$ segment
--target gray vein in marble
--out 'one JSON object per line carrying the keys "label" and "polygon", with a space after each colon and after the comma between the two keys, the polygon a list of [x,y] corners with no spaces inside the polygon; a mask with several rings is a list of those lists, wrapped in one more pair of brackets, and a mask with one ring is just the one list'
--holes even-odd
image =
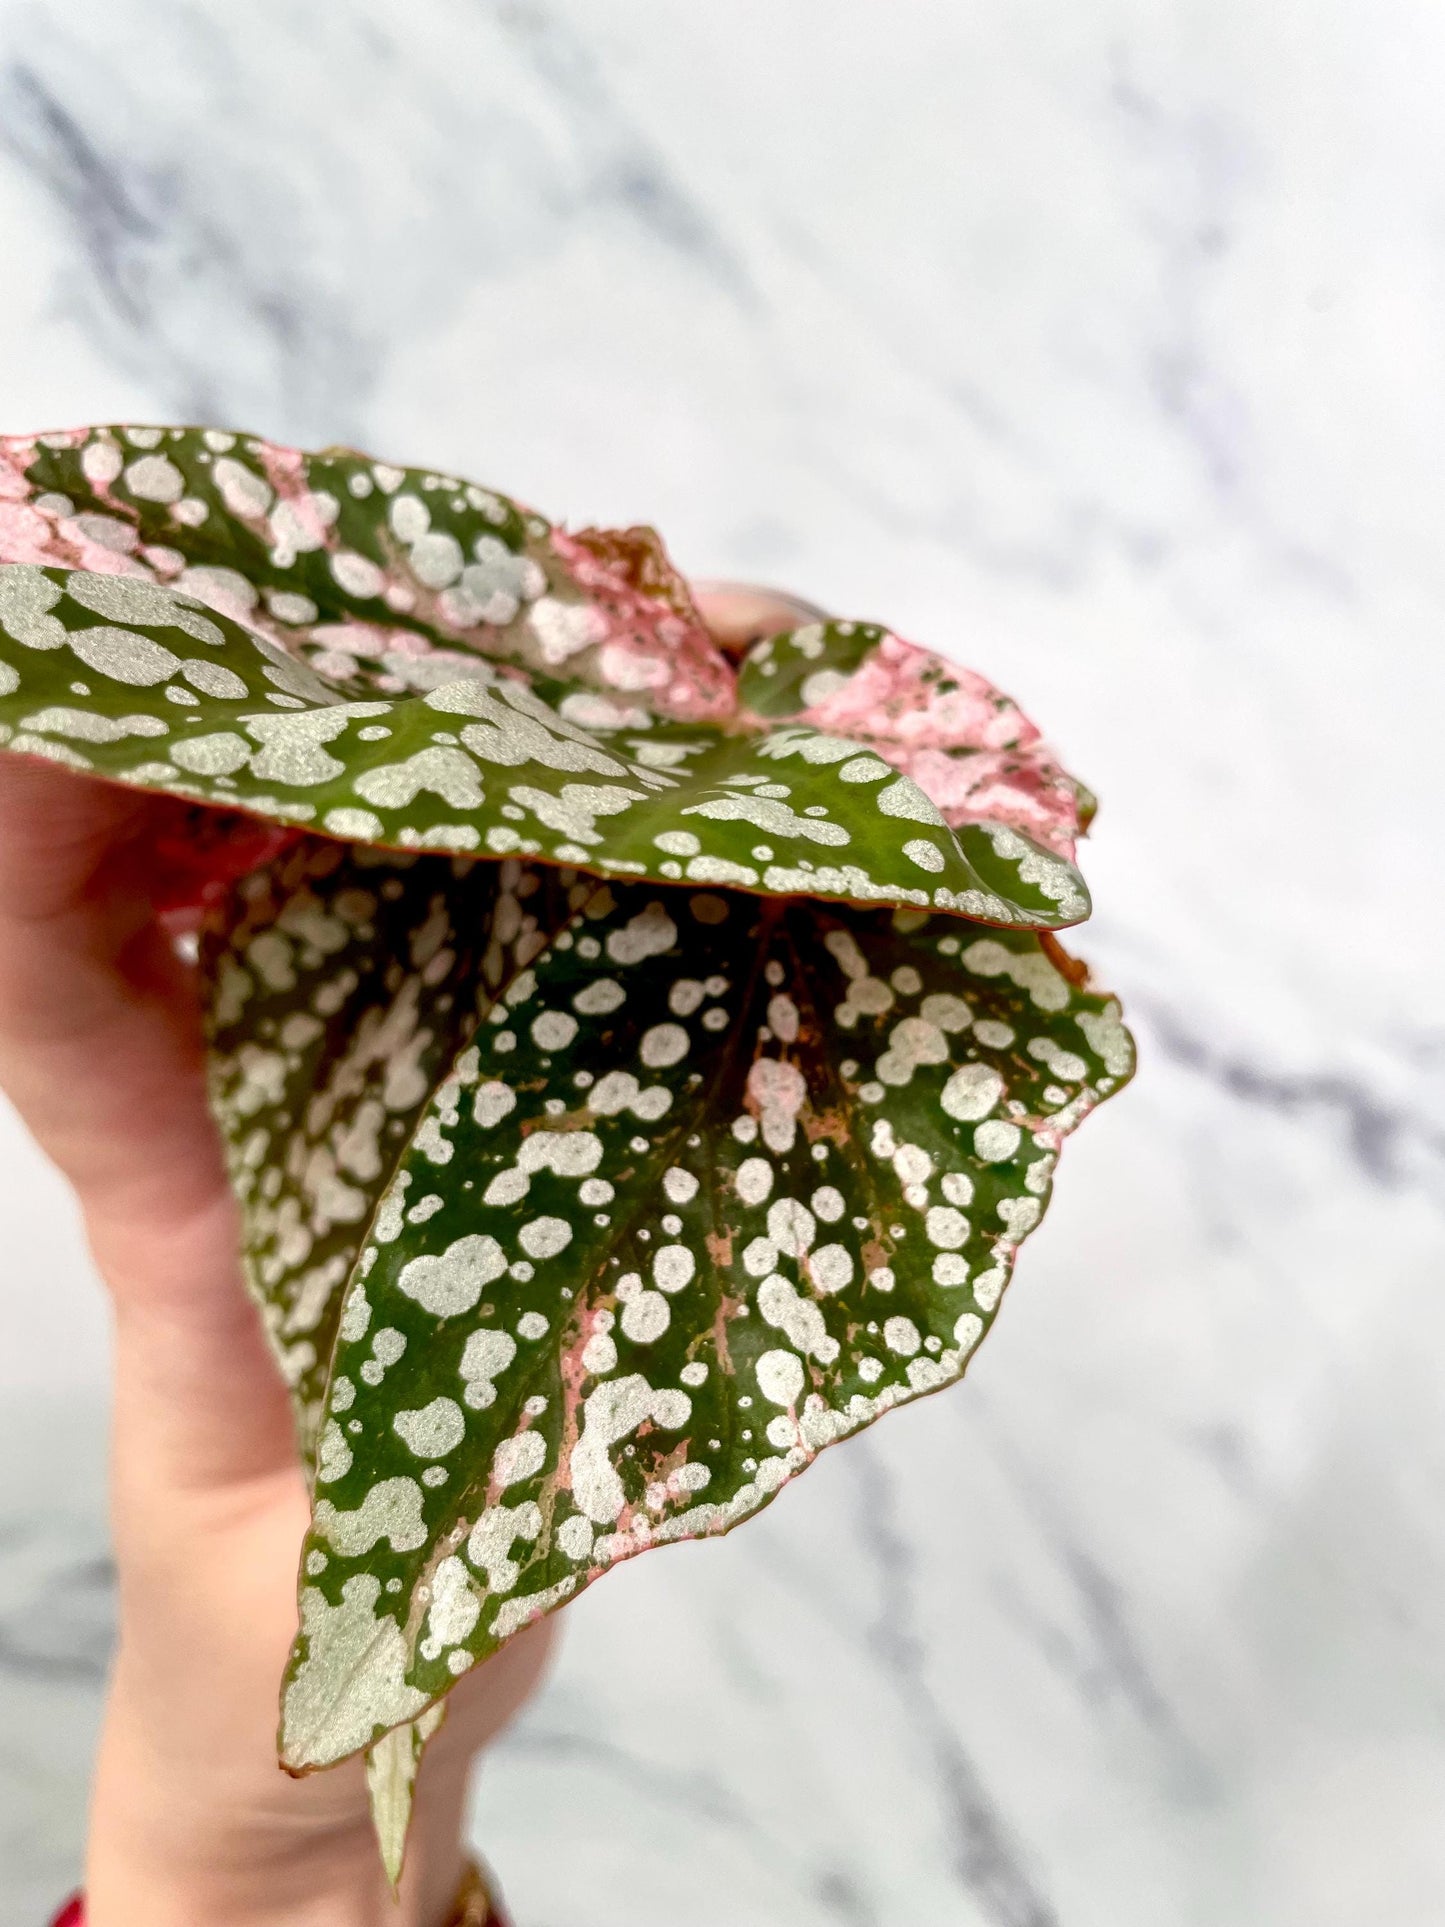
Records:
{"label": "gray vein in marble", "polygon": [[1152,996],[1132,996],[1130,1009],[1145,1020],[1145,1045],[1156,1047],[1174,1063],[1203,1078],[1234,1099],[1269,1111],[1290,1122],[1333,1118],[1342,1128],[1344,1145],[1353,1164],[1370,1182],[1390,1187],[1417,1186],[1435,1202],[1445,1206],[1445,1132],[1412,1108],[1391,1103],[1369,1087],[1364,1078],[1333,1070],[1285,1071],[1262,1064],[1257,1048],[1211,1040],[1176,1008]]}
{"label": "gray vein in marble", "polygon": [[694,263],[730,293],[751,305],[758,298],[743,260],[695,195],[679,180],[654,141],[649,140],[608,85],[600,65],[581,34],[569,26],[557,9],[529,0],[509,0],[495,9],[498,25],[524,59],[564,103],[578,147],[589,156],[589,190],[582,205],[613,202],[627,209],[656,240]]}
{"label": "gray vein in marble", "polygon": [[64,210],[108,300],[128,323],[141,326],[146,318],[146,305],[137,288],[133,262],[138,249],[155,245],[164,230],[163,210],[147,211],[113,159],[103,156],[75,117],[29,63],[17,59],[0,78],[0,139],[12,157],[40,182]]}
{"label": "gray vein in marble", "polygon": [[744,1798],[705,1765],[684,1769],[653,1762],[612,1735],[603,1736],[581,1725],[566,1727],[549,1724],[544,1716],[527,1721],[506,1743],[506,1751],[520,1757],[534,1757],[590,1773],[603,1773],[610,1784],[629,1784],[642,1802],[663,1817],[686,1818],[729,1835],[749,1855],[795,1883],[808,1847],[773,1836]]}
{"label": "gray vein in marble", "polygon": [[[186,130],[155,109],[153,71],[100,67],[101,47],[43,8],[16,9],[23,52],[0,69],[0,144],[50,199],[84,266],[72,279],[69,302],[92,337],[137,374],[158,382],[174,415],[275,429],[280,388],[280,425],[299,439],[366,441],[365,408],[384,364],[422,308],[434,327],[479,276],[495,278],[605,220],[609,208],[737,301],[751,300],[747,271],[716,225],[613,98],[580,38],[538,8],[475,10],[455,52],[449,86],[474,61],[482,84],[444,104],[427,94],[426,71],[412,73],[390,11],[358,7],[349,16],[305,22],[281,0],[260,0],[255,30],[273,33],[278,58],[320,111],[311,129],[286,128],[315,142],[325,189],[309,168],[291,177],[258,178],[243,116],[274,118],[283,93],[246,98],[257,76],[231,72],[229,111]],[[132,21],[158,64],[172,58],[225,72],[227,29],[214,16],[157,19],[143,0],[119,0],[108,16],[113,34]],[[355,89],[385,108],[375,143],[358,154],[347,139]],[[516,46],[535,84],[503,88],[488,53]],[[437,189],[408,224],[394,205],[394,188],[409,175]],[[223,317],[233,352],[218,357],[215,340],[189,326],[199,300]],[[364,286],[348,285],[360,257],[381,269]],[[409,271],[399,278],[384,267],[402,246]]]}
{"label": "gray vein in marble", "polygon": [[1076,1609],[1065,1621],[1054,1621],[1013,1584],[1001,1588],[1010,1618],[1029,1628],[1052,1664],[1061,1669],[1092,1708],[1121,1703],[1158,1746],[1178,1798],[1194,1803],[1216,1801],[1222,1789],[1204,1751],[1191,1738],[1148,1662],[1127,1588],[1088,1547],[1047,1483],[1008,1435],[1003,1413],[990,1407],[988,1395],[975,1385],[970,1436],[987,1435],[992,1458],[1034,1525],[1046,1553],[1067,1587]]}
{"label": "gray vein in marble", "polygon": [[819,1900],[841,1927],[884,1927],[884,1918],[874,1908],[866,1894],[856,1882],[842,1872],[831,1870],[821,1876],[816,1885],[816,1892]]}
{"label": "gray vein in marble", "polygon": [[103,1682],[106,1670],[105,1655],[73,1654],[39,1651],[18,1639],[8,1627],[0,1626],[0,1672],[22,1676],[34,1682],[81,1682],[97,1687]]}
{"label": "gray vein in marble", "polygon": [[1236,496],[1248,470],[1248,420],[1243,398],[1209,358],[1200,324],[1200,310],[1212,273],[1233,246],[1237,226],[1235,207],[1253,172],[1242,131],[1207,109],[1169,106],[1142,85],[1126,46],[1115,46],[1110,63],[1108,101],[1140,157],[1164,179],[1141,219],[1161,257],[1165,315],[1149,357],[1150,383],[1158,408],[1193,448],[1210,487],[1223,498]]}
{"label": "gray vein in marble", "polygon": [[[156,378],[173,414],[187,420],[244,420],[251,407],[241,369],[258,354],[273,366],[293,412],[329,419],[334,439],[359,418],[351,412],[375,376],[375,352],[335,303],[308,298],[307,277],[284,253],[241,241],[217,198],[206,193],[182,154],[163,151],[144,156],[124,136],[124,111],[109,122],[95,112],[78,74],[52,59],[47,72],[19,59],[0,71],[0,143],[52,200],[59,222],[69,229],[79,258],[66,300],[88,332],[135,374]],[[217,363],[213,342],[195,337],[186,325],[199,290],[215,306],[226,334],[245,343],[237,366]],[[131,101],[131,118],[145,119],[142,102]]]}
{"label": "gray vein in marble", "polygon": [[532,1720],[507,1743],[516,1752],[560,1758],[606,1770],[610,1776],[629,1779],[650,1801],[678,1808],[707,1822],[752,1836],[757,1835],[751,1812],[723,1781],[702,1768],[684,1773],[657,1766],[613,1738],[602,1738],[582,1727],[558,1727]]}
{"label": "gray vein in marble", "polygon": [[1212,346],[1204,315],[1228,257],[1237,243],[1247,201],[1261,189],[1259,156],[1247,128],[1216,104],[1178,103],[1147,87],[1126,43],[1116,42],[1110,52],[1106,100],[1136,162],[1149,181],[1137,218],[1160,263],[1160,311],[1151,341],[1143,345],[1148,390],[1161,418],[1179,434],[1216,501],[1246,529],[1271,559],[1333,597],[1355,596],[1358,586],[1337,552],[1288,534],[1263,507],[1250,483],[1260,454],[1259,425],[1251,417],[1247,396]]}
{"label": "gray vein in marble", "polygon": [[[0,1534],[0,1673],[39,1683],[82,1683],[96,1689],[103,1682],[109,1661],[114,1619],[114,1568],[108,1557],[77,1551],[67,1541],[78,1522],[61,1517],[56,1520],[22,1522]],[[78,1536],[93,1538],[94,1524],[87,1520]]]}
{"label": "gray vein in marble", "polygon": [[943,1714],[929,1686],[926,1657],[914,1595],[921,1577],[916,1546],[897,1521],[895,1480],[869,1439],[854,1442],[855,1510],[860,1542],[873,1563],[881,1597],[880,1610],[867,1636],[868,1647],[890,1679],[906,1719],[925,1740],[933,1763],[936,1789],[949,1829],[954,1877],[990,1927],[1059,1927],[1058,1917],[1034,1879],[959,1736]]}

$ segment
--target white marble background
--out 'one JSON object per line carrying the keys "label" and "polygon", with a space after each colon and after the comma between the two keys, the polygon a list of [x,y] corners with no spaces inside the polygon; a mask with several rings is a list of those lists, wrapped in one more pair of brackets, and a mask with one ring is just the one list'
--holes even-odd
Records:
{"label": "white marble background", "polygon": [[[1138,1085],[1081,1133],[1000,1326],[965,1387],[902,1413],[835,1455],[733,1539],[638,1562],[574,1606],[557,1678],[482,1779],[475,1820],[527,1927],[1430,1927],[1445,1919],[1444,1013],[1437,779],[1445,678],[1445,360],[1445,13],[1435,0],[832,0],[357,0],[321,8],[298,0],[0,0],[0,427],[197,418],[457,467],[574,519],[656,519],[694,572],[770,578],[964,656],[1023,698],[1106,801],[1087,867],[1101,908],[1081,947],[1126,999],[1145,1053]],[[0,1924],[34,1923],[74,1869],[109,1609],[100,1495],[105,1325],[60,1188],[7,1125],[0,1139]]]}

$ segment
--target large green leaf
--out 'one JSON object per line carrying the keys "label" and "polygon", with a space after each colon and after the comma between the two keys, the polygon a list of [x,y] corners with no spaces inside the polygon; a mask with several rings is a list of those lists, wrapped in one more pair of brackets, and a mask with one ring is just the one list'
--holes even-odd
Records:
{"label": "large green leaf", "polygon": [[[763,1505],[829,1442],[960,1376],[1046,1203],[1061,1141],[1133,1068],[1119,1013],[1046,934],[1088,914],[1073,847],[1094,806],[1014,705],[982,679],[865,622],[812,622],[730,653],[717,646],[651,530],[565,532],[504,497],[448,475],[201,429],[101,428],[0,443],[0,747],[110,779],[285,827],[253,843],[265,863],[225,896],[217,868],[203,943],[213,1099],[242,1208],[246,1273],[293,1396],[316,1504],[303,1562],[300,1631],[284,1691],[283,1758],[304,1771],[364,1749],[384,1853],[397,1872],[417,1762],[450,1684],[519,1628],[647,1546],[725,1530]],[[207,871],[210,835],[182,849],[176,876]]]}
{"label": "large green leaf", "polygon": [[[810,625],[738,675],[710,640],[650,539],[574,538],[476,486],[339,452],[313,457],[212,431],[133,429],[4,446],[0,482],[0,739],[84,771],[373,844],[530,856],[610,874],[944,909],[995,923],[1058,928],[1087,916],[1088,898],[1071,858],[1078,795],[1015,708],[986,685],[868,624]],[[814,666],[784,721],[765,673],[786,655]],[[933,773],[942,808],[912,772]]]}
{"label": "large green leaf", "polygon": [[285,1698],[284,1757],[296,1769],[327,1765],[417,1714],[512,1633],[636,1551],[681,1538],[724,1531],[762,1506],[823,1447],[897,1405],[955,1380],[995,1314],[1019,1244],[1041,1217],[1062,1138],[1130,1073],[1132,1054],[1114,1002],[1078,986],[1068,962],[1030,933],[986,931],[948,919],[633,885],[577,892],[574,914],[503,991],[439,1090],[380,1205],[341,1315],[318,1461],[314,1528],[306,1551],[301,1633]]}

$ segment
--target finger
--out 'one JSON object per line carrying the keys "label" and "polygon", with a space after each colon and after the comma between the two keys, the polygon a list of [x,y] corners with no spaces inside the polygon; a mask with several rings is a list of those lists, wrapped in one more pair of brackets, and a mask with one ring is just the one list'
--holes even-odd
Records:
{"label": "finger", "polygon": [[140,827],[150,806],[149,797],[70,771],[41,759],[7,754],[0,758],[0,915],[10,921],[43,921],[73,908],[84,896],[106,856]]}
{"label": "finger", "polygon": [[691,584],[694,599],[712,637],[728,655],[737,657],[756,640],[808,623],[826,619],[826,612],[814,604],[783,591],[756,585],[702,579]]}
{"label": "finger", "polygon": [[174,1203],[186,1209],[215,1180],[216,1158],[202,1155],[210,1130],[205,1108],[200,1021],[192,983],[133,871],[132,853],[147,821],[147,800],[28,759],[0,758],[0,1075],[30,1129],[79,1190],[86,1210],[136,1184],[140,1207],[163,1181]]}
{"label": "finger", "polygon": [[113,1303],[115,1330],[114,1470],[118,1488],[152,1496],[164,1507],[167,1493],[222,1493],[296,1470],[297,1440],[286,1386],[240,1272],[240,1220],[230,1193],[219,1189],[210,1210],[140,1235],[109,1222],[92,1226],[92,1242]]}
{"label": "finger", "polygon": [[0,757],[0,1077],[37,1141],[75,1185],[116,1316],[118,1424],[145,1461],[167,1464],[175,1475],[210,1480],[286,1462],[294,1446],[279,1377],[239,1274],[239,1222],[206,1098],[203,1037],[194,985],[149,902],[134,860],[149,819],[146,800],[38,763]]}

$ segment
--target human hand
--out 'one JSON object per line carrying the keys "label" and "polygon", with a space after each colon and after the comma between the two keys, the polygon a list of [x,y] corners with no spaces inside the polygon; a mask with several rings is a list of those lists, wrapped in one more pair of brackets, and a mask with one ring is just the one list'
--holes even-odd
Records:
{"label": "human hand", "polygon": [[549,1628],[523,1635],[453,1695],[450,1717],[424,1762],[400,1913],[394,1913],[371,1835],[361,1761],[298,1782],[276,1767],[276,1693],[295,1625],[296,1560],[309,1512],[286,1395],[239,1277],[237,1216],[205,1098],[201,1024],[195,985],[158,906],[166,881],[155,856],[176,831],[180,806],[87,780],[43,763],[0,758],[0,1080],[39,1142],[74,1185],[113,1311],[116,1365],[112,1487],[121,1626],[95,1780],[87,1872],[90,1927],[193,1927],[196,1922],[434,1923],[443,1919],[461,1877],[460,1819],[470,1759],[531,1692],[545,1659]]}

